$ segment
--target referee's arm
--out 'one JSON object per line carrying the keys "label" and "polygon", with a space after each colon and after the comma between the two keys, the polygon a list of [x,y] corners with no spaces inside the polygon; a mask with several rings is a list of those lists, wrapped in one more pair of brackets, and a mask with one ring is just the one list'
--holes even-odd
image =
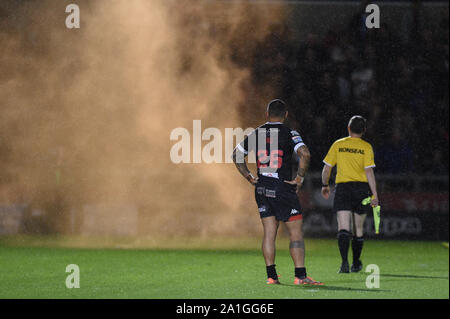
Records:
{"label": "referee's arm", "polygon": [[326,164],[323,166],[322,175],[322,196],[326,199],[328,199],[330,194],[329,180],[332,168],[332,166]]}
{"label": "referee's arm", "polygon": [[376,183],[375,176],[374,172],[373,167],[367,167],[366,169],[365,167],[365,172],[368,182],[370,188],[372,193],[372,197],[371,204],[373,206],[377,206],[379,205],[379,201],[376,187]]}
{"label": "referee's arm", "polygon": [[376,187],[376,183],[375,176],[373,168],[375,167],[374,157],[374,153],[372,147],[370,146],[368,150],[365,152],[364,159],[364,165],[365,175],[366,175],[369,186],[372,193],[372,198],[371,203],[372,207],[374,207],[379,205],[379,201]]}
{"label": "referee's arm", "polygon": [[332,168],[336,165],[337,161],[337,158],[336,141],[330,148],[323,162],[325,164],[322,171],[322,188],[321,192],[323,197],[328,200],[330,194],[329,179],[331,174]]}

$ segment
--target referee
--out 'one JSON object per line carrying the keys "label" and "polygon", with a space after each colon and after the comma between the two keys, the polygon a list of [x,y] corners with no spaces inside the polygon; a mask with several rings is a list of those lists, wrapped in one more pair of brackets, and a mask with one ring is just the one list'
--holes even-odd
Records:
{"label": "referee", "polygon": [[[366,130],[366,121],[362,116],[356,115],[351,118],[348,124],[348,130],[349,136],[338,140],[333,143],[324,160],[324,165],[322,173],[322,196],[327,200],[330,194],[329,179],[332,168],[337,164],[336,186],[335,188],[334,209],[337,213],[338,229],[338,245],[342,260],[342,262],[339,273],[349,273],[348,252],[351,238],[352,240],[353,263],[351,267],[351,272],[359,272],[362,268],[362,263],[360,259],[363,246],[363,226],[366,215],[370,209],[370,205],[362,206],[362,200],[372,195],[371,206],[378,206],[378,198],[375,177],[373,169],[375,167],[373,150],[371,144],[363,140],[362,137]],[[352,239],[351,226],[352,215],[353,217],[353,237]]]}

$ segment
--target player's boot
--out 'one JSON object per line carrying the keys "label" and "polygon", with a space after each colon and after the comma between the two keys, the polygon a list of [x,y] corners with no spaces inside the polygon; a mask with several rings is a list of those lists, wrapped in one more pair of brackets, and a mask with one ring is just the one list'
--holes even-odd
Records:
{"label": "player's boot", "polygon": [[339,273],[348,273],[350,272],[349,267],[349,265],[347,261],[343,262],[342,262],[341,266],[338,272]]}
{"label": "player's boot", "polygon": [[324,285],[324,283],[317,281],[316,281],[310,277],[306,277],[302,279],[295,277],[294,281],[294,285]]}
{"label": "player's boot", "polygon": [[359,261],[353,262],[353,263],[351,267],[351,272],[359,272],[361,271],[363,267],[362,262],[358,260]]}
{"label": "player's boot", "polygon": [[[266,282],[268,284],[280,284],[279,280],[278,279],[276,280],[272,278],[269,277]],[[280,275],[277,276],[280,277]]]}
{"label": "player's boot", "polygon": [[280,284],[279,280],[275,280],[271,278],[268,278],[266,282],[268,284]]}

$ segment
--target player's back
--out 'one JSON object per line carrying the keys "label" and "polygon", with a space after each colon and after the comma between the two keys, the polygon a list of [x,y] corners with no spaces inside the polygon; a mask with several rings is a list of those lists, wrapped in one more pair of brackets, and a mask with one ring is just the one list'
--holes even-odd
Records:
{"label": "player's back", "polygon": [[292,179],[293,171],[293,164],[296,168],[297,160],[294,154],[296,153],[297,148],[304,144],[298,132],[279,122],[268,122],[252,131],[255,145],[255,154],[257,162],[258,175],[277,179],[281,181]]}

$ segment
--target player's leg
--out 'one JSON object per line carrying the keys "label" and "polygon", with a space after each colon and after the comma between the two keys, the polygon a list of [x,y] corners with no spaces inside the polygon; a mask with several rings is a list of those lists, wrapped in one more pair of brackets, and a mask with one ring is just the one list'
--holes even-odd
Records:
{"label": "player's leg", "polygon": [[349,273],[348,254],[350,244],[350,240],[352,236],[351,229],[351,211],[347,210],[341,210],[337,211],[338,233],[337,237],[338,241],[338,245],[342,261],[341,266],[339,272],[342,273]]}
{"label": "player's leg", "polygon": [[305,248],[302,231],[302,219],[298,219],[296,220],[284,222],[288,231],[289,235],[290,242],[289,246],[290,254],[294,264],[295,270],[294,269],[295,277],[302,279],[306,278],[305,257]]}
{"label": "player's leg", "polygon": [[269,216],[261,218],[262,223],[264,232],[262,244],[262,250],[266,266],[267,274],[268,278],[268,282],[272,283],[271,279],[274,281],[278,281],[278,276],[276,271],[275,264],[276,244],[275,246],[277,232],[279,223],[274,216]]}
{"label": "player's leg", "polygon": [[355,227],[354,234],[352,242],[353,262],[351,269],[352,272],[359,272],[362,268],[362,263],[360,260],[360,258],[362,251],[364,240],[364,222],[367,215],[365,214],[354,214],[354,223]]}
{"label": "player's leg", "polygon": [[260,215],[261,220],[263,227],[263,231],[262,250],[266,266],[267,276],[268,276],[267,283],[270,284],[274,284],[279,283],[278,278],[275,267],[275,242],[278,228],[279,224],[278,220],[274,217],[275,213],[274,214],[272,199],[265,197],[265,186],[257,186],[255,189],[255,197]]}
{"label": "player's leg", "polygon": [[285,224],[289,234],[290,242],[289,248],[292,259],[296,268],[304,268],[305,249],[302,231],[302,219],[298,219],[293,221],[287,221]]}
{"label": "player's leg", "polygon": [[302,229],[302,222],[301,215],[297,215],[285,222],[285,224],[289,234],[290,242],[289,249],[290,247],[290,253],[295,267],[294,271],[295,277],[294,284],[299,285],[323,285],[323,283],[316,281],[307,275],[305,264],[305,248]]}
{"label": "player's leg", "polygon": [[284,222],[288,232],[290,240],[289,248],[291,257],[293,261],[295,269],[295,277],[300,278],[306,278],[306,271],[304,262],[305,258],[305,249],[302,230],[303,221],[302,218],[301,207],[295,187],[285,185],[279,195],[279,199],[276,212],[277,219]]}

